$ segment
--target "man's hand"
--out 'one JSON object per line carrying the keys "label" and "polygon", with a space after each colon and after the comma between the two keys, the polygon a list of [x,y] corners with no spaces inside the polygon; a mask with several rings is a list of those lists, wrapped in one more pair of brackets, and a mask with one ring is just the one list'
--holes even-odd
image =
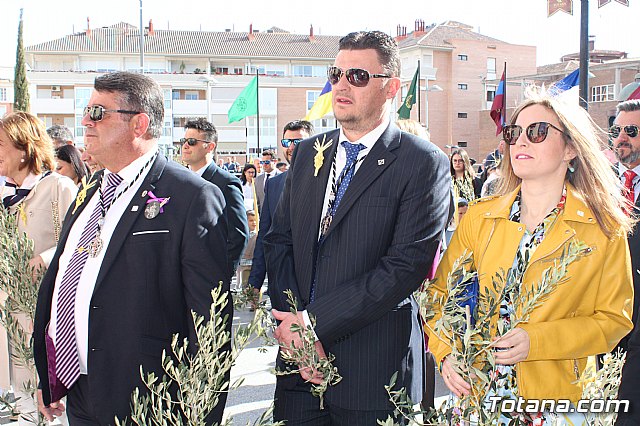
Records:
{"label": "man's hand", "polygon": [[511,330],[501,337],[496,339],[491,346],[497,348],[505,349],[507,350],[495,351],[495,360],[497,364],[508,365],[512,365],[527,359],[530,348],[530,339],[528,334],[524,329],[515,327],[517,328]]}
{"label": "man's hand", "polygon": [[55,417],[60,417],[65,410],[65,407],[63,403],[59,401],[53,402],[47,407],[43,405],[42,390],[38,389],[37,393],[38,407],[41,414],[45,417],[47,421],[52,422]]}
{"label": "man's hand", "polygon": [[[279,341],[282,350],[290,352],[291,344],[296,348],[301,348],[303,344],[299,333],[291,331],[291,326],[296,324],[304,330],[306,327],[302,314],[299,312],[295,315],[289,312],[281,312],[272,308],[272,313],[275,318],[281,322],[274,333],[274,337]],[[300,367],[300,374],[303,379],[314,384],[321,384],[324,376],[316,370],[308,367]],[[325,359],[326,355],[320,341],[315,341],[315,349],[320,359]]]}
{"label": "man's hand", "polygon": [[275,309],[272,309],[272,313],[275,318],[281,322],[274,332],[274,336],[278,341],[284,350],[290,350],[292,341],[295,348],[302,348],[303,345],[299,333],[290,331],[293,324],[297,325],[302,329],[306,328],[303,317],[301,312],[299,312],[295,315],[289,312],[281,312]]}

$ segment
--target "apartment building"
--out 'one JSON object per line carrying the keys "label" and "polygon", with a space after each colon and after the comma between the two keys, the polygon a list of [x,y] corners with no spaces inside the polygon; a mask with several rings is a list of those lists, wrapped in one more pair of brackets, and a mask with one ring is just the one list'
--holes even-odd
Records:
{"label": "apartment building", "polygon": [[12,111],[14,98],[13,95],[14,88],[13,87],[13,68],[5,67],[0,67],[0,117],[4,116],[8,112]]}
{"label": "apartment building", "polygon": [[[184,135],[184,124],[188,119],[201,116],[206,117],[219,129],[219,155],[255,156],[260,149],[278,147],[282,128],[288,121],[304,117],[317,98],[326,81],[326,70],[337,55],[339,36],[314,35],[312,27],[306,35],[293,34],[276,27],[261,32],[250,27],[249,32],[220,32],[165,30],[155,29],[152,20],[144,31],[144,72],[152,75],[164,90],[165,112],[163,132],[159,142],[164,152],[174,154],[179,146],[178,140]],[[32,97],[32,111],[44,120],[47,126],[60,123],[74,129],[77,144],[82,146],[84,129],[81,123],[83,109],[87,104],[95,77],[101,73],[119,70],[140,71],[140,29],[126,23],[119,23],[111,26],[87,30],[26,48],[26,58],[31,68],[28,75]],[[232,124],[227,124],[227,113],[234,100],[256,74],[259,75],[259,95],[260,123],[254,116]],[[319,131],[335,128],[335,119],[328,117],[314,123]]]}

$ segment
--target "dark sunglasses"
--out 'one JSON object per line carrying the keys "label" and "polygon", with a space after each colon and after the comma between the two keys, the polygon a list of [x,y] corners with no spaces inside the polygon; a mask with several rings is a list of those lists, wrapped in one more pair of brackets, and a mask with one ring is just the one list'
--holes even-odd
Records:
{"label": "dark sunglasses", "polygon": [[350,68],[344,71],[340,68],[332,65],[328,70],[327,76],[331,85],[334,85],[338,83],[344,73],[349,83],[356,87],[363,87],[367,86],[371,78],[391,78],[391,75],[383,74],[371,74],[366,70],[358,68]]}
{"label": "dark sunglasses", "polygon": [[[532,143],[540,143],[544,141],[548,134],[549,128],[553,128],[565,135],[565,132],[549,122],[535,122],[526,127],[525,133],[528,140]],[[508,125],[503,128],[503,137],[506,143],[513,146],[524,130],[521,126],[513,124],[512,125]]]}
{"label": "dark sunglasses", "polygon": [[101,121],[104,117],[104,113],[116,113],[129,114],[134,115],[139,114],[142,112],[118,109],[114,110],[109,110],[100,105],[89,106],[85,107],[83,115],[88,115],[91,120],[95,122]]}
{"label": "dark sunglasses", "polygon": [[194,138],[182,138],[179,140],[181,144],[187,143],[189,146],[193,146],[197,145],[198,142],[209,143],[208,141],[198,139]]}
{"label": "dark sunglasses", "polygon": [[622,127],[618,125],[614,125],[610,127],[609,132],[612,138],[616,138],[619,137],[621,130],[625,130],[624,131],[628,137],[633,138],[637,136],[639,132],[639,129],[637,125],[628,125]]}
{"label": "dark sunglasses", "polygon": [[260,164],[265,165],[269,165],[271,162],[271,160],[262,160],[261,159]]}
{"label": "dark sunglasses", "polygon": [[302,138],[298,138],[296,139],[283,139],[281,140],[281,144],[284,148],[288,148],[290,147],[292,143],[297,146],[303,139]]}

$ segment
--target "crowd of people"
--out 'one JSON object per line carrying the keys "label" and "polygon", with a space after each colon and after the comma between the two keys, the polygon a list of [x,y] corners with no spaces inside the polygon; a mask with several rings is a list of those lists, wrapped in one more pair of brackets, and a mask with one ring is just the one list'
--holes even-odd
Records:
{"label": "crowd of people", "polygon": [[[447,282],[460,256],[470,255],[469,269],[477,274],[476,291],[484,294],[500,285],[499,309],[490,317],[491,350],[495,365],[486,397],[568,400],[575,406],[582,394],[578,380],[590,360],[619,346],[628,352],[618,398],[631,400],[630,411],[619,415],[618,425],[640,424],[638,308],[640,237],[634,231],[640,204],[640,100],[619,103],[614,124],[606,135],[580,106],[562,102],[541,89],[531,90],[504,127],[499,145],[476,169],[464,148],[445,153],[431,142],[425,128],[413,120],[390,121],[392,102],[400,89],[400,60],[396,40],[379,31],[355,32],[341,38],[335,64],[328,69],[334,114],[340,127],[318,136],[309,121],[291,120],[282,130],[283,161],[271,150],[241,166],[236,157],[217,158],[218,132],[204,117],[187,121],[181,144],[181,163],[169,160],[157,151],[164,115],[162,90],[150,76],[115,71],[97,77],[83,117],[84,151],[73,146],[73,136],[60,125],[46,131],[41,120],[26,112],[13,112],[0,119],[0,171],[3,208],[18,218],[18,225],[34,242],[33,269],[47,270],[41,282],[33,327],[34,355],[39,378],[38,408],[48,421],[64,415],[71,425],[108,425],[129,415],[132,390],[145,389],[138,370],[162,374],[162,355],[176,333],[197,342],[191,311],[208,318],[212,289],[220,285],[230,301],[232,282],[253,292],[258,300],[266,278],[272,312],[278,324],[274,334],[280,345],[277,366],[286,365],[282,354],[302,345],[296,326],[312,328],[318,358],[331,357],[343,380],[327,389],[322,410],[310,387],[323,379],[317,370],[302,367],[298,374],[277,377],[273,418],[291,425],[373,425],[390,417],[400,424],[407,422],[392,408],[386,388],[395,373],[394,389],[404,389],[411,400],[433,408],[433,381],[437,370],[454,396],[461,397],[473,391],[453,356],[459,342],[438,331],[452,287]],[[586,247],[579,258],[569,265],[562,283],[545,296],[525,321],[519,321],[519,300],[547,275],[546,269],[579,243]],[[584,413],[503,412],[498,424],[551,425],[587,425]],[[17,389],[23,377],[17,367],[9,371],[7,336],[0,338],[0,387]],[[432,319],[422,321],[414,295],[426,278],[433,278],[423,291],[433,295]],[[226,398],[225,391],[206,424],[221,423]],[[614,164],[603,153],[608,136],[617,156]],[[298,312],[290,311],[284,291],[293,294]],[[223,312],[232,319],[232,302]]]}

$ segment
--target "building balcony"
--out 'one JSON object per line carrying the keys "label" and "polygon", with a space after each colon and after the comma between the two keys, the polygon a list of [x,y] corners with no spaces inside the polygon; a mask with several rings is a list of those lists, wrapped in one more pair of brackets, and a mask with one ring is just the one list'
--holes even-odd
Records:
{"label": "building balcony", "polygon": [[31,105],[31,111],[36,114],[74,114],[74,99],[39,99],[37,98],[32,100]]}

